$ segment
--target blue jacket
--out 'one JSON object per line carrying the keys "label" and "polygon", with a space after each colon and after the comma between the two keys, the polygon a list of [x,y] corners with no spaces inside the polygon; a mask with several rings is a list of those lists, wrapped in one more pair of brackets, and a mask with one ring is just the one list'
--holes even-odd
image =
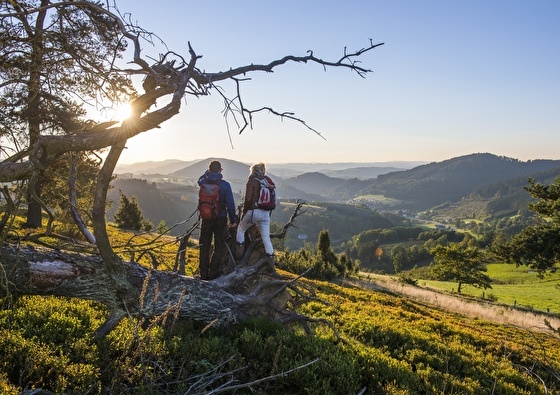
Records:
{"label": "blue jacket", "polygon": [[229,219],[230,223],[237,223],[236,209],[231,186],[227,181],[223,180],[223,175],[219,173],[207,171],[199,178],[198,183],[199,186],[206,183],[215,183],[220,180],[219,184],[220,188],[219,194],[220,206],[219,217],[225,217],[229,215]]}

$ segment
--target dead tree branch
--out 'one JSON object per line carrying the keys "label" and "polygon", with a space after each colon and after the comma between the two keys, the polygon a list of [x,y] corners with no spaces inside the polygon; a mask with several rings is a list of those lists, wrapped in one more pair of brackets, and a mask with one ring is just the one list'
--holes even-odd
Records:
{"label": "dead tree branch", "polygon": [[295,224],[295,221],[297,217],[305,213],[306,211],[307,210],[300,211],[306,204],[307,203],[298,199],[296,203],[296,208],[295,208],[293,213],[290,217],[288,222],[284,225],[281,232],[276,234],[271,234],[270,237],[273,238],[279,238],[281,239],[285,237],[288,230],[292,227],[298,228]]}
{"label": "dead tree branch", "polygon": [[[341,57],[332,61],[316,57],[311,50],[304,56],[289,55],[265,64],[252,64],[223,71],[211,72],[202,71],[196,66],[200,57],[189,43],[187,57],[168,50],[158,61],[149,61],[141,56],[141,39],[155,37],[97,3],[86,1],[61,1],[48,3],[45,7],[61,11],[78,9],[89,15],[100,13],[115,23],[115,34],[124,37],[133,48],[131,68],[118,68],[112,58],[104,61],[110,66],[103,71],[102,80],[110,73],[129,77],[144,76],[142,88],[131,100],[132,115],[124,123],[108,122],[95,123],[86,121],[64,126],[56,134],[42,135],[38,133],[31,146],[19,149],[9,158],[0,162],[0,182],[27,181],[32,185],[36,177],[53,165],[64,153],[92,152],[107,148],[111,149],[97,175],[92,211],[93,233],[87,240],[95,241],[97,250],[91,255],[78,255],[60,251],[39,251],[29,247],[13,247],[4,242],[0,259],[6,277],[1,283],[12,284],[0,293],[73,296],[99,301],[108,307],[110,314],[101,332],[109,330],[127,313],[139,317],[162,314],[171,305],[176,305],[179,317],[210,324],[227,325],[251,316],[266,316],[273,319],[286,320],[293,316],[286,312],[286,307],[295,296],[302,297],[306,292],[295,290],[293,283],[288,286],[277,281],[278,275],[262,272],[268,263],[256,251],[257,239],[251,242],[244,258],[230,273],[212,282],[207,282],[175,273],[154,270],[145,284],[148,274],[148,270],[133,262],[124,262],[109,241],[105,216],[107,194],[114,170],[128,139],[155,128],[178,114],[186,94],[198,97],[209,95],[212,90],[217,90],[225,100],[225,114],[240,114],[240,133],[251,124],[253,114],[266,111],[281,118],[297,121],[320,136],[318,132],[292,113],[262,107],[252,110],[242,101],[240,84],[248,74],[259,71],[272,72],[277,68],[288,63],[319,64],[326,68],[346,68],[361,77],[372,71],[363,67],[357,59],[383,44],[370,41],[368,46],[353,52],[344,51]],[[12,14],[25,21],[31,14],[45,11],[44,7],[23,9],[26,3],[8,2],[16,5]],[[233,81],[236,87],[236,97],[229,99],[218,82]],[[296,210],[280,234],[272,237],[283,237],[301,211],[303,203],[298,203]],[[72,177],[70,173],[70,200],[74,203]],[[140,293],[147,292],[144,305],[139,303]],[[46,234],[52,234],[52,216]],[[0,18],[8,19],[13,15],[4,13]],[[50,213],[48,205],[42,205]],[[77,59],[79,65],[87,67]],[[268,280],[270,284],[260,286]]]}
{"label": "dead tree branch", "polygon": [[[321,359],[317,358],[309,362],[286,371],[266,377],[255,380],[251,382],[239,384],[233,384],[227,383],[227,385],[221,386],[219,388],[211,390],[210,392],[201,392],[193,393],[193,395],[203,395],[218,394],[220,393],[234,391],[245,388],[250,388],[268,381],[274,380],[278,378],[285,377],[290,374],[298,370],[306,368],[313,364],[318,362]],[[187,392],[186,394],[191,394],[191,392]]]}

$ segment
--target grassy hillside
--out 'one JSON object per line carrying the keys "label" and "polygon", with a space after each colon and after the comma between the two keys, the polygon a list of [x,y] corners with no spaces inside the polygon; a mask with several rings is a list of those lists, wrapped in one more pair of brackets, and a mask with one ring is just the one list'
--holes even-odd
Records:
{"label": "grassy hillside", "polygon": [[209,330],[178,323],[163,328],[156,324],[125,320],[106,338],[98,342],[89,341],[90,335],[101,323],[106,313],[102,307],[86,302],[55,298],[25,297],[14,301],[8,309],[0,310],[0,385],[4,394],[18,394],[22,388],[43,387],[59,393],[76,394],[90,393],[179,394],[205,393],[219,385],[247,383],[309,364],[304,368],[252,386],[235,393],[284,394],[471,394],[518,395],[558,393],[560,385],[557,375],[560,368],[560,340],[549,335],[501,325],[442,311],[394,295],[308,280],[307,285],[316,289],[317,300],[301,308],[299,312],[331,322],[332,327],[319,323],[312,324],[313,336],[305,335],[300,327],[284,328],[272,322],[252,320],[225,331]]}
{"label": "grassy hillside", "polygon": [[[311,280],[300,280],[314,295],[312,301],[299,307],[298,312],[314,319],[308,324],[314,335],[306,335],[300,325],[286,326],[260,319],[253,319],[226,330],[199,327],[189,323],[158,319],[151,321],[124,320],[103,340],[92,341],[92,334],[106,318],[107,312],[101,305],[81,300],[38,296],[0,299],[0,394],[18,395],[22,390],[41,387],[57,393],[74,394],[185,394],[206,393],[220,386],[253,384],[234,393],[241,394],[384,394],[388,395],[421,394],[523,395],[560,393],[560,339],[551,333],[499,324],[442,310],[411,299],[382,291]],[[118,253],[127,258],[130,240],[144,243],[151,235],[129,233],[110,228],[109,233]],[[160,237],[156,255],[160,261],[160,269],[171,269],[177,246],[172,237]],[[526,273],[506,271],[503,267],[492,267],[490,271],[504,282],[522,282],[535,286]],[[190,246],[188,254],[187,274],[192,274],[197,264],[196,246]],[[152,260],[144,257],[143,264],[151,266]],[[271,380],[259,380],[273,376]]]}

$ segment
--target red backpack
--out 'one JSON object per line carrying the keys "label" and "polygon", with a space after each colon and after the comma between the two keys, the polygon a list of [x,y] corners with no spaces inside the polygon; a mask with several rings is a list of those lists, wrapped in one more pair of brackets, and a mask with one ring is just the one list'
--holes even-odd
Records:
{"label": "red backpack", "polygon": [[259,179],[260,185],[260,189],[259,196],[258,200],[256,204],[259,209],[271,211],[275,209],[277,201],[274,182],[267,176],[263,176],[265,178]]}
{"label": "red backpack", "polygon": [[201,219],[213,219],[218,218],[220,209],[219,193],[220,189],[219,185],[220,181],[216,182],[210,182],[200,185],[199,196],[199,200],[198,207]]}

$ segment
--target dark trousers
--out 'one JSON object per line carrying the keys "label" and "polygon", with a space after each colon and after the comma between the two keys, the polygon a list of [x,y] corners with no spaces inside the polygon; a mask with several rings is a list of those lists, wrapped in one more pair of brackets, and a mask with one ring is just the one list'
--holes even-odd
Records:
{"label": "dark trousers", "polygon": [[[228,236],[227,223],[227,217],[218,217],[220,218],[209,220],[202,220],[201,227],[201,231],[199,243],[200,250],[199,265],[199,270],[201,278],[205,280],[213,280],[221,275],[220,269],[227,255],[226,241]],[[211,257],[212,243],[212,238],[215,246]]]}

